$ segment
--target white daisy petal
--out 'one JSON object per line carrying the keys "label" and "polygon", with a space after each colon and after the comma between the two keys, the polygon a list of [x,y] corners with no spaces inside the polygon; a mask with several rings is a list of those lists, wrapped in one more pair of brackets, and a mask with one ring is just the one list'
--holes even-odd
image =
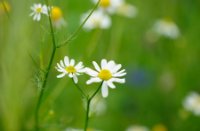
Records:
{"label": "white daisy petal", "polygon": [[83,62],[79,62],[75,67],[78,71],[80,69],[83,68]]}
{"label": "white daisy petal", "polygon": [[73,59],[71,59],[70,64],[70,66],[74,66],[75,62],[75,60]]}
{"label": "white daisy petal", "polygon": [[116,73],[112,75],[115,77],[121,77],[126,75],[128,73]]}
{"label": "white daisy petal", "polygon": [[73,79],[76,84],[78,83],[78,79],[76,75],[73,75]]}
{"label": "white daisy petal", "polygon": [[83,69],[79,69],[77,72],[81,73],[85,73],[86,71],[86,69],[84,67]]}
{"label": "white daisy petal", "polygon": [[57,67],[60,69],[63,69],[63,67],[61,67],[59,63],[57,63]]}
{"label": "white daisy petal", "polygon": [[61,78],[65,76],[66,74],[67,73],[63,73],[58,75],[57,74],[57,78]]}
{"label": "white daisy petal", "polygon": [[123,65],[119,64],[117,65],[112,69],[112,73],[114,73],[118,71],[122,66]]}
{"label": "white daisy petal", "polygon": [[104,69],[105,68],[107,64],[107,60],[105,59],[104,58],[101,62],[101,69]]}
{"label": "white daisy petal", "polygon": [[110,81],[107,81],[107,85],[111,88],[113,89],[117,87]]}
{"label": "white daisy petal", "polygon": [[96,77],[92,78],[91,78],[85,83],[89,85],[89,84],[93,83],[97,83],[102,81],[100,78]]}
{"label": "white daisy petal", "polygon": [[96,70],[99,71],[101,70],[97,63],[94,61],[92,62]]}
{"label": "white daisy petal", "polygon": [[115,62],[113,61],[109,61],[106,67],[107,69],[112,70],[113,68],[114,66],[115,68]]}
{"label": "white daisy petal", "polygon": [[62,67],[61,69],[57,67],[55,67],[56,70],[60,72],[65,72],[65,71]]}
{"label": "white daisy petal", "polygon": [[95,71],[89,68],[86,68],[85,70],[86,74],[87,74],[94,77],[98,75],[98,72]]}
{"label": "white daisy petal", "polygon": [[102,91],[102,95],[104,98],[108,96],[108,87],[106,83],[107,82],[103,82],[101,90]]}
{"label": "white daisy petal", "polygon": [[63,69],[65,67],[63,62],[64,61],[60,60],[60,64]]}
{"label": "white daisy petal", "polygon": [[64,62],[66,66],[69,66],[69,59],[66,55],[64,58]]}
{"label": "white daisy petal", "polygon": [[113,78],[109,81],[120,83],[125,83],[125,79],[123,78],[124,79],[118,78]]}
{"label": "white daisy petal", "polygon": [[70,72],[68,76],[71,78],[73,78],[73,74],[71,73]]}

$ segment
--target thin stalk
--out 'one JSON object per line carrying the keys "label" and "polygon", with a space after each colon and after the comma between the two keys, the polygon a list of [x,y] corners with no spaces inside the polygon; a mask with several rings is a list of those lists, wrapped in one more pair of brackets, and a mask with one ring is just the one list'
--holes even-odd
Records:
{"label": "thin stalk", "polygon": [[87,130],[89,119],[90,104],[91,100],[89,99],[87,99],[87,103],[86,112],[85,122],[84,131],[88,131]]}
{"label": "thin stalk", "polygon": [[[48,15],[50,27],[52,40],[53,46],[52,52],[51,53],[50,60],[47,67],[44,77],[43,83],[42,84],[41,89],[38,100],[36,107],[35,116],[36,131],[39,131],[39,112],[42,100],[43,94],[44,96],[44,91],[46,87],[47,80],[49,75],[50,70],[52,66],[53,61],[55,56],[56,50],[56,44],[54,31],[52,23],[50,14],[50,10],[48,10]],[[49,8],[49,4],[48,0],[46,0],[46,3]]]}
{"label": "thin stalk", "polygon": [[84,90],[83,92],[83,90],[78,84],[74,82],[73,77],[72,80],[73,82],[77,88],[81,93],[83,96],[83,97],[87,98],[88,96],[86,94]]}
{"label": "thin stalk", "polygon": [[90,104],[92,100],[96,95],[101,88],[103,83],[104,82],[102,82],[94,93],[88,98],[87,99],[86,113],[85,122],[84,131],[87,131],[87,129],[89,121],[89,114],[90,108]]}
{"label": "thin stalk", "polygon": [[101,0],[98,0],[97,4],[96,4],[89,14],[81,24],[68,38],[61,44],[56,47],[59,48],[66,45],[67,44],[73,40],[81,30],[87,21],[93,13],[98,6]]}

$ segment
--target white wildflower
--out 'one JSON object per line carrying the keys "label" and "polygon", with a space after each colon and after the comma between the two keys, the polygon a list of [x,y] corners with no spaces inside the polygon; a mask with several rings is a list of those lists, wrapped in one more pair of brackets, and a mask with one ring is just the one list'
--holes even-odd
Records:
{"label": "white wildflower", "polygon": [[125,83],[125,79],[123,78],[119,78],[126,75],[125,69],[119,71],[122,66],[121,64],[117,64],[113,61],[108,61],[104,59],[101,62],[101,69],[99,66],[94,60],[93,63],[93,64],[96,70],[96,71],[89,68],[86,68],[86,73],[92,77],[85,83],[89,84],[97,82],[103,82],[102,85],[101,92],[102,90],[102,95],[103,97],[107,97],[108,95],[108,87],[112,88],[113,89],[117,87],[112,83],[114,82],[121,83]]}
{"label": "white wildflower", "polygon": [[48,15],[48,10],[46,5],[38,4],[33,4],[35,5],[31,6],[32,14],[31,12],[30,16],[33,16],[33,20],[38,21],[40,21],[41,17],[41,13],[42,14]]}
{"label": "white wildflower", "polygon": [[61,78],[65,76],[66,75],[67,75],[71,78],[73,78],[74,82],[77,83],[78,83],[78,77],[76,77],[85,71],[85,70],[82,62],[79,62],[76,66],[75,64],[75,60],[73,59],[70,60],[66,55],[64,58],[64,63],[61,59],[59,64],[58,62],[56,67],[57,71],[61,72],[61,74],[57,75],[57,78]]}

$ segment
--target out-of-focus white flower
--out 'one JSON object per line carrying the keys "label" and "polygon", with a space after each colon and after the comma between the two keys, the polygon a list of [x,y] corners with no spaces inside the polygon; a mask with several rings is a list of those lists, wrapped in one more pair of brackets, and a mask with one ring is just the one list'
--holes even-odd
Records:
{"label": "out-of-focus white flower", "polygon": [[[90,104],[90,110],[89,115],[91,116],[96,115],[97,116],[101,115],[105,112],[107,107],[106,102],[103,98],[102,100],[98,94],[97,96],[95,96],[92,100]],[[85,102],[85,106],[86,108],[86,104]]]}
{"label": "out-of-focus white flower", "polygon": [[33,20],[38,21],[40,21],[41,17],[41,13],[42,14],[48,15],[48,10],[46,5],[38,4],[33,4],[35,5],[31,6],[31,10],[34,11],[29,15],[32,16],[33,16]]}
{"label": "out-of-focus white flower", "polygon": [[51,8],[51,18],[54,26],[58,28],[59,28],[66,25],[66,23],[63,17],[63,15],[62,10],[58,7],[55,6]]}
{"label": "out-of-focus white flower", "polygon": [[[100,4],[100,9],[102,9],[102,10],[107,12],[111,14],[115,13],[118,7],[122,5],[124,1],[125,0],[101,0],[99,6]],[[99,1],[97,0],[92,0],[93,3],[97,3]]]}
{"label": "out-of-focus white flower", "polygon": [[138,125],[133,125],[129,127],[125,130],[128,131],[150,131],[147,127]]}
{"label": "out-of-focus white flower", "polygon": [[103,82],[102,85],[101,92],[102,90],[102,95],[103,97],[107,97],[108,95],[108,87],[112,88],[113,89],[117,87],[112,83],[114,82],[121,83],[125,83],[125,79],[123,78],[119,78],[126,75],[125,69],[118,71],[120,70],[122,66],[121,64],[117,64],[113,61],[108,61],[105,59],[104,58],[101,62],[101,69],[99,66],[94,60],[93,63],[93,64],[96,70],[96,71],[89,68],[86,68],[86,73],[92,77],[85,83],[89,84],[94,83]]}
{"label": "out-of-focus white flower", "polygon": [[183,102],[183,105],[186,110],[190,111],[195,114],[195,115],[200,116],[200,95],[198,93],[194,92],[190,92],[188,96],[187,96]]}
{"label": "out-of-focus white flower", "polygon": [[119,6],[118,7],[116,13],[117,11],[117,14],[130,18],[132,18],[136,16],[138,12],[137,8],[134,6],[130,4],[123,2],[125,3],[123,3]]}
{"label": "out-of-focus white flower", "polygon": [[85,70],[82,62],[79,62],[76,66],[75,64],[75,60],[73,59],[70,60],[66,55],[64,58],[64,63],[61,59],[59,64],[58,62],[56,67],[54,68],[58,69],[56,70],[62,73],[58,75],[57,74],[57,78],[61,78],[65,76],[66,75],[67,75],[71,78],[73,78],[74,82],[77,83],[78,83],[78,77],[76,77],[85,71]]}
{"label": "out-of-focus white flower", "polygon": [[156,22],[153,27],[153,31],[156,31],[154,32],[158,34],[158,35],[167,37],[171,39],[175,39],[179,37],[180,36],[180,32],[178,27],[177,26],[173,21],[169,20],[162,19],[164,20],[160,20],[156,21]]}
{"label": "out-of-focus white flower", "polygon": [[[104,13],[104,12],[100,10],[97,10],[92,13],[94,14],[92,14],[84,25],[83,28],[88,31],[89,31],[96,28],[105,29],[109,28],[111,25],[111,20],[109,16]],[[90,11],[82,15],[81,20],[82,23],[86,18],[89,15]]]}

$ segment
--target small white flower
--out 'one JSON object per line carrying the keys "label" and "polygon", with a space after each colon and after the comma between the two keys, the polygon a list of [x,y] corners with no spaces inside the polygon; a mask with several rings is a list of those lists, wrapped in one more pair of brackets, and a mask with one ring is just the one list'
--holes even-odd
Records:
{"label": "small white flower", "polygon": [[92,77],[86,82],[88,84],[102,82],[103,80],[101,91],[102,91],[102,95],[103,97],[107,97],[108,95],[108,87],[113,88],[114,90],[115,86],[113,83],[114,82],[121,83],[125,83],[125,79],[123,78],[119,78],[126,75],[125,69],[119,71],[122,66],[120,65],[122,64],[115,64],[115,62],[113,61],[108,61],[104,59],[101,62],[101,69],[99,66],[94,60],[93,63],[93,64],[96,70],[96,71],[89,68],[86,68],[86,73]]}
{"label": "small white flower", "polygon": [[183,105],[185,109],[194,113],[195,115],[200,116],[200,94],[199,94],[195,92],[190,92],[188,96],[187,96],[183,102]]}
{"label": "small white flower", "polygon": [[[105,29],[109,28],[111,25],[111,20],[109,16],[104,13],[104,12],[100,10],[97,10],[93,12],[93,13],[84,25],[83,28],[88,31],[89,31],[96,28]],[[81,20],[82,23],[88,15],[89,15],[90,11],[82,15]]]}
{"label": "small white flower", "polygon": [[171,39],[175,39],[179,37],[180,36],[180,32],[178,27],[177,26],[173,21],[169,20],[160,20],[156,21],[156,22],[153,27],[153,31],[159,35],[167,37]]}
{"label": "small white flower", "polygon": [[29,15],[32,16],[33,16],[33,20],[40,21],[41,17],[41,13],[42,14],[48,15],[48,10],[46,5],[38,4],[33,4],[35,5],[31,6],[31,10],[34,11]]}
{"label": "small white flower", "polygon": [[128,131],[150,131],[147,127],[138,125],[133,125],[129,127],[125,130]]}
{"label": "small white flower", "polygon": [[[118,7],[122,5],[124,2],[124,0],[101,0],[99,6],[100,4],[100,9],[105,11],[111,14],[115,13]],[[93,3],[97,3],[99,1],[97,0],[92,0]]]}
{"label": "small white flower", "polygon": [[124,3],[123,3],[118,7],[116,13],[117,11],[117,14],[130,18],[132,18],[136,16],[138,12],[137,8],[134,6],[130,4]]}
{"label": "small white flower", "polygon": [[70,60],[66,55],[64,58],[64,63],[61,59],[59,64],[58,62],[56,67],[54,68],[58,69],[56,70],[62,73],[58,75],[57,74],[57,78],[61,78],[65,76],[66,75],[67,75],[71,78],[73,78],[74,82],[77,83],[78,83],[78,78],[76,77],[85,71],[85,70],[82,62],[79,62],[76,66],[75,64],[75,60],[73,59]]}

